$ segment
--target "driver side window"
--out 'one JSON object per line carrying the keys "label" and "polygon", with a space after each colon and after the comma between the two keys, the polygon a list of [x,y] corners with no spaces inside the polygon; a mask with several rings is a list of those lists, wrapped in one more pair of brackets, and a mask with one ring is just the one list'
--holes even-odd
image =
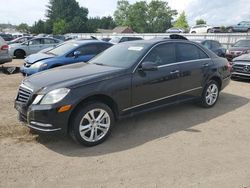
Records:
{"label": "driver side window", "polygon": [[152,62],[156,64],[158,66],[166,65],[169,64],[174,63],[176,62],[175,49],[175,44],[173,43],[169,43],[167,44],[162,44],[155,47],[146,57],[143,62]]}
{"label": "driver side window", "polygon": [[40,39],[37,39],[29,41],[29,45],[37,45],[41,44],[41,40]]}

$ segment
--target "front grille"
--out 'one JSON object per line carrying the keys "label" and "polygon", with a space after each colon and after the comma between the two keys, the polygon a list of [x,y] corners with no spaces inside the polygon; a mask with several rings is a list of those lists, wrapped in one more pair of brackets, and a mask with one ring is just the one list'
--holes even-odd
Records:
{"label": "front grille", "polygon": [[234,66],[233,64],[233,71],[243,73],[250,73],[250,65],[239,64],[235,64]]}
{"label": "front grille", "polygon": [[32,90],[28,88],[21,85],[19,89],[17,97],[17,101],[21,102],[22,103],[28,103],[29,100],[32,94]]}

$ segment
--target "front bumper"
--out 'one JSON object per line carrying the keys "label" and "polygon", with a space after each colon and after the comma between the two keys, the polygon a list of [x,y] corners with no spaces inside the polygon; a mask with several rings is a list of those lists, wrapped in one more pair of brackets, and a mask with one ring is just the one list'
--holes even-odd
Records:
{"label": "front bumper", "polygon": [[39,72],[39,69],[29,68],[31,67],[25,67],[24,65],[20,67],[20,72],[25,76],[30,76],[31,75]]}
{"label": "front bumper", "polygon": [[244,73],[236,72],[232,72],[232,77],[235,78],[249,79],[250,79],[250,73]]}
{"label": "front bumper", "polygon": [[64,112],[59,114],[58,110],[61,106],[51,105],[31,105],[27,107],[23,104],[17,101],[15,103],[15,107],[19,113],[19,120],[25,123],[29,128],[34,129],[38,131],[45,132],[49,132],[60,131],[67,132],[68,130],[68,119],[69,121],[71,111]]}

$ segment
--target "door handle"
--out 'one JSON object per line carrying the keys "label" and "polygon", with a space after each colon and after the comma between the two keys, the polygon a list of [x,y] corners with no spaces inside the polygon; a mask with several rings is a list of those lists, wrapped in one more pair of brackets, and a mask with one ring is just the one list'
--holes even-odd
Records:
{"label": "door handle", "polygon": [[209,65],[209,63],[205,63],[207,64],[203,64],[203,67],[208,67]]}
{"label": "door handle", "polygon": [[181,71],[177,70],[173,70],[175,71],[171,71],[170,74],[177,74]]}

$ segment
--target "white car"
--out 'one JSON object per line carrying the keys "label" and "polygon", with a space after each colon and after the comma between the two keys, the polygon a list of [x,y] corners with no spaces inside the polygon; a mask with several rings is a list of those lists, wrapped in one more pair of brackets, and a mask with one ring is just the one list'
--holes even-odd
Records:
{"label": "white car", "polygon": [[190,32],[191,33],[209,33],[213,27],[211,26],[206,25],[202,24],[203,25],[198,25],[191,27]]}
{"label": "white car", "polygon": [[24,57],[38,52],[42,50],[50,47],[54,47],[63,41],[57,39],[51,38],[47,38],[43,37],[41,38],[34,38],[30,40],[20,44],[13,44],[9,45],[9,54],[13,57],[20,58],[24,58]]}

